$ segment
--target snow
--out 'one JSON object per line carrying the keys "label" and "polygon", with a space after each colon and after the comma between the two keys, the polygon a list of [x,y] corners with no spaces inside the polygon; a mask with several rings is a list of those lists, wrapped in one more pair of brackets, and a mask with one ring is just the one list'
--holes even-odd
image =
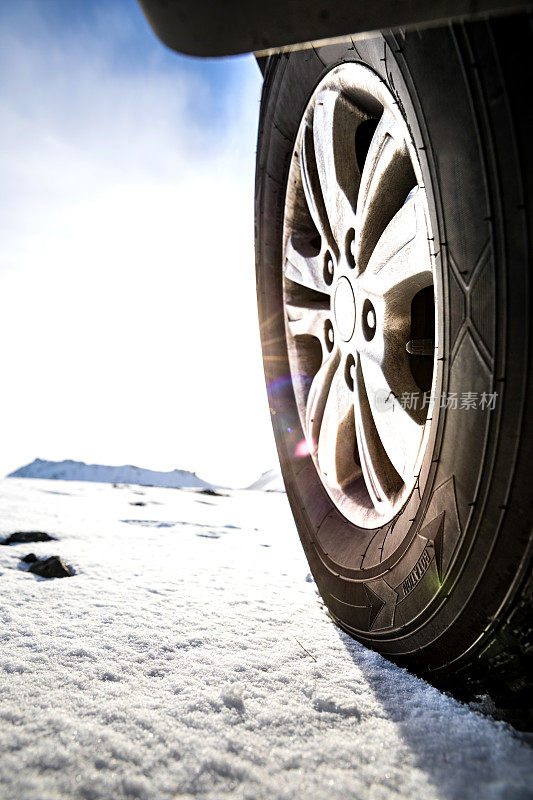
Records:
{"label": "snow", "polygon": [[255,482],[251,484],[248,488],[252,490],[273,491],[284,492],[285,488],[280,470],[279,469],[271,469],[264,472],[262,474]]}
{"label": "snow", "polygon": [[116,466],[107,466],[70,460],[66,460],[59,462],[43,460],[38,458],[31,463],[22,467],[11,473],[8,477],[51,479],[60,480],[134,484],[144,486],[157,486],[171,488],[193,487],[212,488],[213,484],[208,483],[189,471],[176,469],[170,472],[155,471],[130,465]]}
{"label": "snow", "polygon": [[[0,539],[17,530],[45,530],[58,541],[0,547],[1,614],[0,643],[0,776],[2,800],[161,798],[324,799],[358,798],[371,800],[501,798],[507,800],[530,797],[533,774],[531,750],[507,727],[459,703],[354,642],[334,626],[323,609],[299,545],[285,494],[245,491],[214,497],[192,490],[111,486],[107,484],[8,479],[0,481],[3,512]],[[38,556],[59,555],[76,571],[73,578],[43,580],[21,569],[20,557],[33,550]]]}

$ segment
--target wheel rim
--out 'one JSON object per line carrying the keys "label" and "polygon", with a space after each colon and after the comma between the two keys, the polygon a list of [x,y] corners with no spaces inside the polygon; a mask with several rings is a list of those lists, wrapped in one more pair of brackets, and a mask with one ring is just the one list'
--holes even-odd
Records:
{"label": "wheel rim", "polygon": [[322,482],[338,509],[351,521],[363,527],[375,527],[394,517],[414,488],[435,414],[433,404],[437,352],[434,262],[430,247],[432,238],[426,193],[415,149],[396,100],[376,74],[362,64],[350,63],[334,68],[317,87],[305,111],[296,140],[289,174],[284,223],[284,292],[285,324],[291,377],[306,444]]}

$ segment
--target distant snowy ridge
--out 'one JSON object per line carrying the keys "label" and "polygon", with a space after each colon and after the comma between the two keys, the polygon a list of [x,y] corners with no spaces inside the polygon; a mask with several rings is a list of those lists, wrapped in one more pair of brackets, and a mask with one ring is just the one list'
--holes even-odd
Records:
{"label": "distant snowy ridge", "polygon": [[214,488],[213,485],[201,479],[189,471],[175,469],[169,472],[155,471],[130,465],[116,466],[110,466],[91,464],[70,460],[58,462],[36,459],[31,463],[9,474],[8,477],[25,478],[51,479],[139,485],[169,488]]}
{"label": "distant snowy ridge", "polygon": [[253,483],[247,488],[251,490],[272,491],[285,492],[285,488],[281,474],[280,469],[270,469],[265,472]]}

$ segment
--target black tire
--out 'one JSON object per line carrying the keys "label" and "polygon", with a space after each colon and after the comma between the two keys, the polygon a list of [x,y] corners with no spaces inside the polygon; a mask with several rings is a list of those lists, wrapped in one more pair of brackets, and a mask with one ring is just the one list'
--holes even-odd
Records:
{"label": "black tire", "polygon": [[[532,619],[531,540],[532,494],[530,263],[532,161],[531,58],[533,40],[528,16],[518,16],[373,38],[271,57],[266,68],[259,128],[256,181],[256,250],[258,301],[265,371],[272,419],[286,490],[312,573],[334,621],[361,642],[441,686],[466,686],[471,693],[488,691],[496,702],[507,707],[524,703],[531,678]],[[408,502],[389,524],[368,531],[345,519],[325,490],[311,456],[295,458],[295,445],[304,435],[290,375],[283,303],[283,224],[288,175],[300,122],[315,87],[334,65],[352,61],[365,63],[385,81],[403,113],[419,155],[432,218],[440,293],[443,346],[443,391],[498,393],[493,412],[441,409],[437,429]],[[403,533],[383,558],[384,543],[400,519]]]}

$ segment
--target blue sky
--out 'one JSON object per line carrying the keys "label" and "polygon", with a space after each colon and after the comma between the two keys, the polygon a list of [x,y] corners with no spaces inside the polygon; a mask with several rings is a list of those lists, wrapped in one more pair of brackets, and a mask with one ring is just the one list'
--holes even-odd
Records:
{"label": "blue sky", "polygon": [[8,391],[0,400],[2,451],[0,473],[36,458],[72,458],[103,463],[132,463],[160,469],[191,468],[216,481],[244,483],[275,461],[260,361],[253,272],[253,178],[261,77],[252,55],[222,60],[199,60],[172,53],[155,38],[135,0],[50,2],[6,2],[0,6],[0,185],[0,334],[3,344],[0,367]]}

